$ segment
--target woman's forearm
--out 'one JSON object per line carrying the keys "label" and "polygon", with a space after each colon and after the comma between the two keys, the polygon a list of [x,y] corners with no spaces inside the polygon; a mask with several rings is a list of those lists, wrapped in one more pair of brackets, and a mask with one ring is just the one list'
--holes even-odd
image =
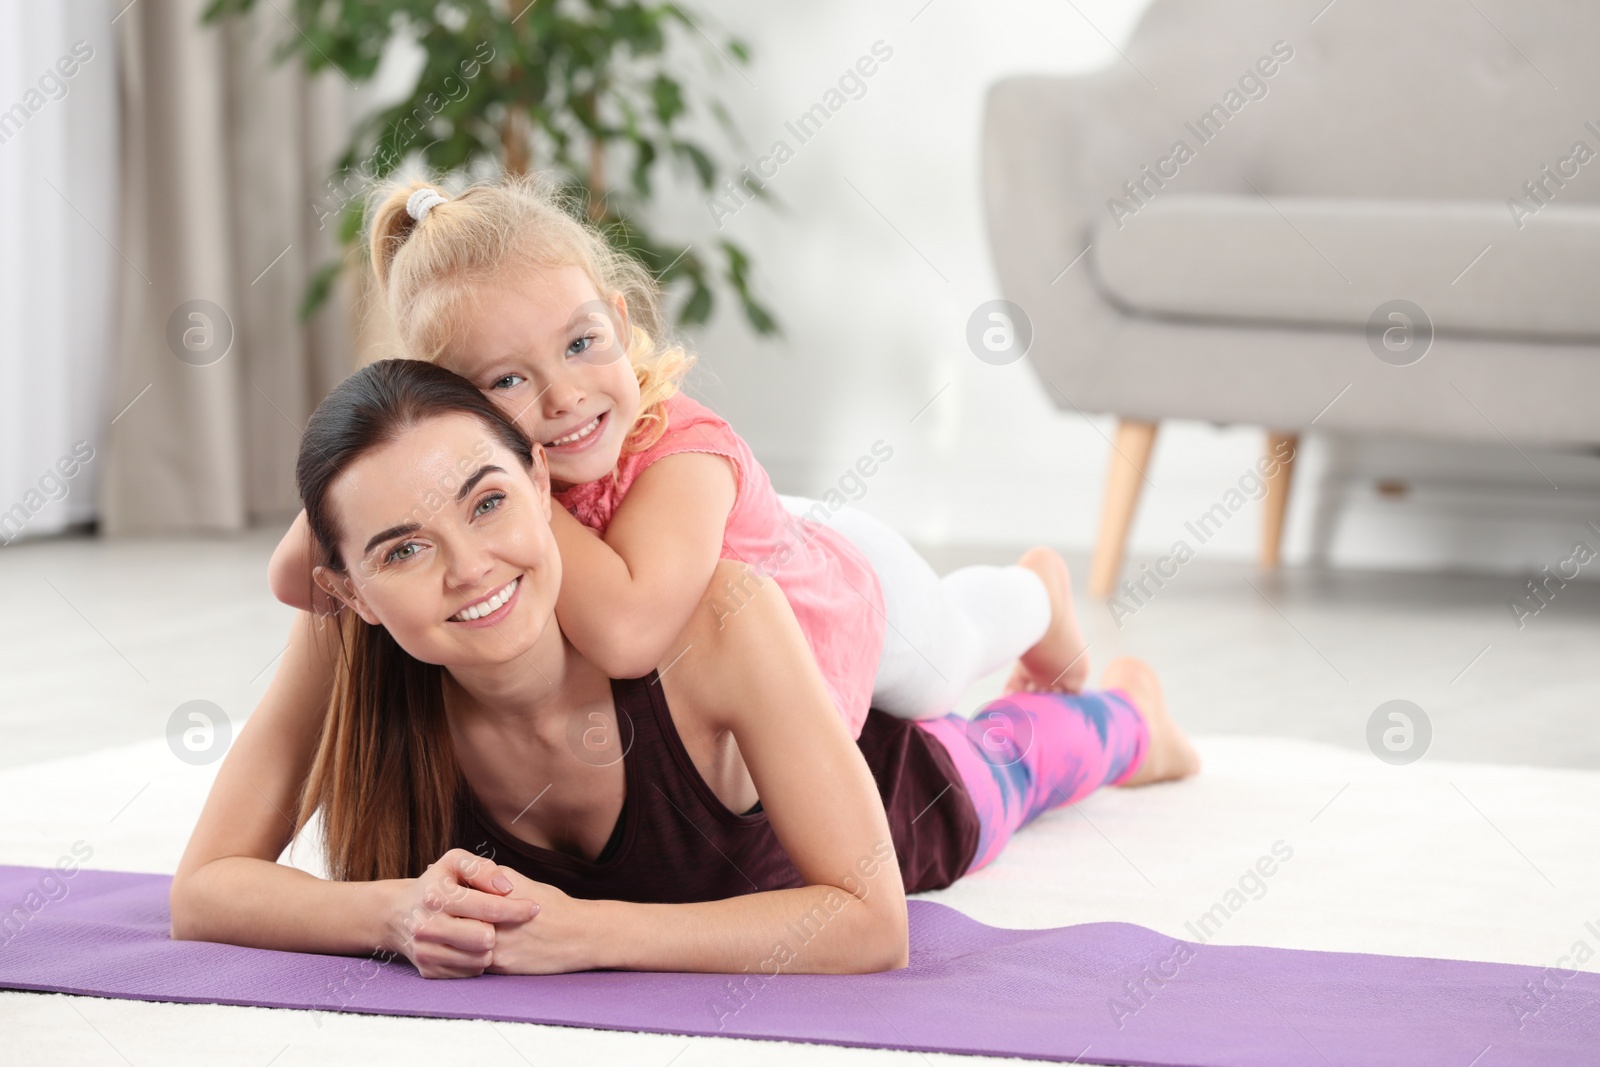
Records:
{"label": "woman's forearm", "polygon": [[828,884],[762,892],[715,901],[684,904],[646,904],[616,901],[595,901],[600,940],[595,966],[616,969],[765,974],[790,973],[867,973],[901,968],[908,964],[907,917],[902,902],[898,911]]}
{"label": "woman's forearm", "polygon": [[179,940],[204,940],[261,948],[343,955],[360,955],[399,948],[396,932],[388,926],[399,883],[391,881],[343,882],[325,880],[283,864],[250,857],[233,856],[213,860],[175,882],[172,897],[172,938]]}

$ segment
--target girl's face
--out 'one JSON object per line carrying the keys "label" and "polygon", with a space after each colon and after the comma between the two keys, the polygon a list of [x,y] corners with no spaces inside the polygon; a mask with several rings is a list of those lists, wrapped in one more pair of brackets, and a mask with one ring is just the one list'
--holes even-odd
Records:
{"label": "girl's face", "polygon": [[640,413],[640,389],[625,347],[630,334],[625,305],[619,294],[611,303],[602,299],[584,269],[572,265],[510,272],[477,288],[475,310],[438,362],[469,380],[493,399],[530,439],[545,446],[551,482],[557,489],[603,478],[616,467],[623,443]]}
{"label": "girl's face", "polygon": [[317,581],[345,601],[368,623],[384,626],[407,653],[421,661],[452,668],[503,664],[525,653],[544,635],[553,640],[559,632],[550,626],[561,579],[560,559],[549,523],[550,505],[547,470],[536,446],[531,471],[473,416],[452,414],[425,420],[387,444],[369,451],[335,479],[329,490],[329,502],[341,533],[340,556],[346,567],[344,576],[318,567]]}

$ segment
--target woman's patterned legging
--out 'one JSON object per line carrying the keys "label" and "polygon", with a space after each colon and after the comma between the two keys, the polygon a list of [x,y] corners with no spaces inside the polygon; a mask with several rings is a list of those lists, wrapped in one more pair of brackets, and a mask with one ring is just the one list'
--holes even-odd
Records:
{"label": "woman's patterned legging", "polygon": [[1119,784],[1134,775],[1145,757],[1149,740],[1147,725],[1124,690],[1116,689],[1075,694],[1048,692],[1020,692],[991,702],[969,719],[957,714],[916,722],[942,742],[951,754],[981,821],[980,842],[967,874],[984,867],[1001,852],[1013,833],[1047,810],[1079,801],[1102,786]]}

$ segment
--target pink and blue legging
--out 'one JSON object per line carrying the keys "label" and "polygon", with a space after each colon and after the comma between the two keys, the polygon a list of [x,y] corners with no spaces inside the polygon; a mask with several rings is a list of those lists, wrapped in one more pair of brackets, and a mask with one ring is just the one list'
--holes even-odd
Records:
{"label": "pink and blue legging", "polygon": [[977,811],[982,828],[975,856],[966,873],[981,869],[999,855],[1013,833],[1045,811],[1081,800],[1102,786],[1119,784],[1134,775],[1144,759],[1149,741],[1147,726],[1125,691],[1114,689],[1076,694],[1049,692],[1016,693],[989,703],[970,719],[954,713],[935,719],[916,721],[947,747]]}

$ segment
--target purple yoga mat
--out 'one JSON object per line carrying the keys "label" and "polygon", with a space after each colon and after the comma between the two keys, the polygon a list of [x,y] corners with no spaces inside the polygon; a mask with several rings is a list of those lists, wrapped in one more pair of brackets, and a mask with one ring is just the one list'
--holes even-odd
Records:
{"label": "purple yoga mat", "polygon": [[1600,1061],[1600,975],[1479,962],[1195,944],[1122,922],[1038,930],[994,929],[930,901],[910,901],[911,965],[904,970],[871,975],[727,975],[614,972],[425,981],[407,964],[169,940],[168,876],[88,870],[54,881],[48,868],[0,867],[0,987],[124,998],[494,1020],[1162,1067],[1301,1067],[1306,1064],[1495,1067],[1508,1064],[1593,1065]]}

